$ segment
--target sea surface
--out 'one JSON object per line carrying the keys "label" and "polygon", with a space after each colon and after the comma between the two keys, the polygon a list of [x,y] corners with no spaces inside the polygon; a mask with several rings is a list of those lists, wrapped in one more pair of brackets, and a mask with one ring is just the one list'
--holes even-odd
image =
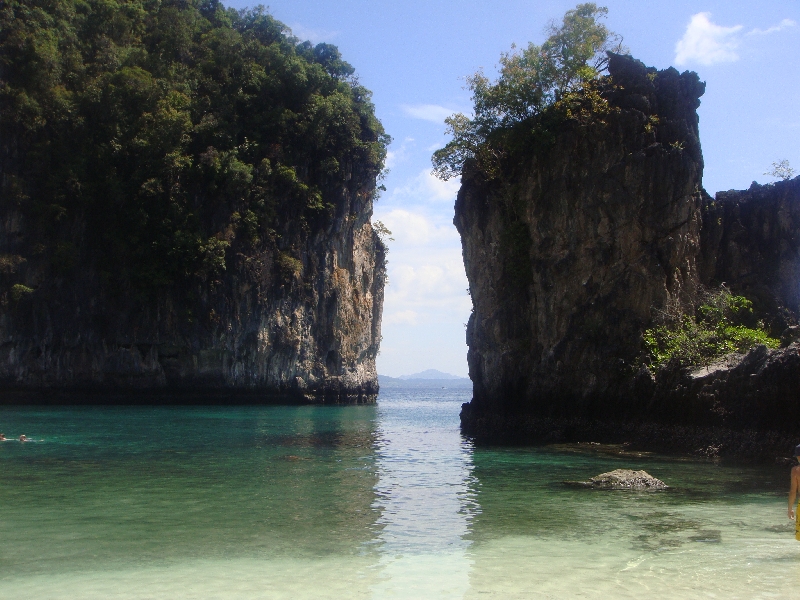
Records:
{"label": "sea surface", "polygon": [[[0,430],[10,437],[25,434],[36,442],[0,442],[0,598],[293,598],[469,598],[721,598],[791,598],[800,594],[800,544],[786,515],[787,467],[712,462],[634,453],[592,444],[557,447],[476,448],[458,432],[459,405],[470,398],[470,389],[384,390],[376,407],[218,407],[0,408]],[[644,469],[672,486],[660,492],[596,491],[563,485],[617,468]]]}

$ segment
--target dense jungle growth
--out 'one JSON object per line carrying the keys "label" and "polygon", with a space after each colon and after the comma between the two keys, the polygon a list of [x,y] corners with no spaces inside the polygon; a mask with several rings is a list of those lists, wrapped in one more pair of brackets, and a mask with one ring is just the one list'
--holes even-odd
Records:
{"label": "dense jungle growth", "polygon": [[[93,263],[110,290],[129,291],[146,296],[164,286],[192,279],[211,282],[225,269],[231,255],[258,244],[280,248],[280,224],[291,220],[313,234],[333,216],[334,204],[322,191],[350,179],[354,164],[377,175],[383,167],[388,138],[376,117],[369,95],[334,45],[301,42],[261,7],[242,11],[226,8],[217,0],[9,0],[0,7],[0,167],[2,171],[2,202],[24,216],[30,226],[14,253],[0,257],[0,270],[9,274],[30,257],[49,258],[53,276],[66,275],[79,264]],[[297,261],[289,253],[275,251],[275,270],[297,270]],[[31,290],[16,282],[12,295],[23,295]]]}

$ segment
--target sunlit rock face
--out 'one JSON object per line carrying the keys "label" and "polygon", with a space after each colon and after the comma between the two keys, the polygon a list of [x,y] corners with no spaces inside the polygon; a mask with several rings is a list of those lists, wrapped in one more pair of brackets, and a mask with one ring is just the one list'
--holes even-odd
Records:
{"label": "sunlit rock face", "polygon": [[[790,326],[798,307],[799,203],[797,181],[721,194],[714,201],[701,189],[703,165],[696,110],[705,87],[695,73],[652,69],[631,58],[612,54],[609,67],[611,79],[600,92],[612,108],[605,116],[584,122],[567,119],[552,132],[552,143],[507,161],[498,177],[488,178],[471,162],[465,166],[453,220],[460,233],[474,310],[467,327],[468,361],[475,395],[462,414],[464,432],[495,439],[533,438],[554,441],[593,436],[592,429],[577,422],[565,429],[563,419],[636,419],[743,426],[753,411],[740,412],[734,423],[724,420],[735,411],[715,410],[713,400],[692,411],[680,413],[699,396],[697,390],[686,394],[690,374],[672,373],[657,381],[639,366],[643,355],[642,332],[653,323],[655,314],[669,305],[690,301],[700,285],[728,284],[737,294],[755,292]],[[715,398],[726,396],[726,386],[717,375]],[[680,403],[669,405],[668,398],[683,384]],[[615,440],[613,426],[603,436]]]}
{"label": "sunlit rock face", "polygon": [[[0,306],[0,401],[38,400],[109,401],[116,395],[134,393],[133,401],[176,401],[331,402],[354,403],[374,402],[378,389],[375,360],[379,347],[385,273],[385,248],[370,224],[375,175],[350,164],[347,177],[322,192],[332,208],[329,217],[320,225],[287,218],[282,221],[277,240],[247,254],[230,252],[224,274],[215,281],[168,288],[155,299],[142,299],[123,290],[107,290],[89,257],[66,277],[52,276],[51,265],[33,255],[15,261],[31,232],[23,217],[5,202],[0,213],[0,251],[7,260],[1,275],[23,283],[33,292],[6,293]],[[280,262],[280,252],[294,257],[292,263]]]}

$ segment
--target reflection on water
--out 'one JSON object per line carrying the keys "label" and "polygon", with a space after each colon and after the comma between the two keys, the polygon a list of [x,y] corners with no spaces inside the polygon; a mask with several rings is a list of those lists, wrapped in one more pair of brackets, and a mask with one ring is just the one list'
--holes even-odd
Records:
{"label": "reflection on water", "polygon": [[379,521],[382,527],[378,539],[381,554],[380,567],[381,582],[373,590],[373,598],[461,598],[468,589],[470,561],[467,556],[469,524],[477,509],[473,498],[471,444],[461,439],[453,410],[464,398],[464,390],[439,390],[416,390],[412,396],[405,390],[389,390],[381,396],[377,452],[378,476],[376,507],[383,511]]}
{"label": "reflection on water", "polygon": [[24,430],[45,441],[34,443],[3,442],[0,446],[2,466],[0,493],[0,591],[40,591],[47,597],[103,597],[111,590],[128,597],[168,596],[171,590],[265,593],[298,597],[294,593],[308,586],[333,590],[341,580],[341,592],[369,597],[371,567],[377,560],[362,550],[373,539],[379,512],[373,508],[377,478],[375,467],[376,407],[289,407],[203,408],[24,409],[0,411],[4,432]]}
{"label": "reflection on water", "polygon": [[[472,522],[470,588],[465,598],[555,598],[559,597],[632,598],[655,592],[674,598],[733,598],[788,597],[800,582],[800,545],[793,538],[793,523],[786,519],[784,503],[788,472],[785,468],[727,465],[650,456],[618,457],[578,448],[480,449],[473,454],[476,501],[481,509]],[[585,480],[594,475],[618,468],[642,468],[673,486],[671,490],[642,492],[578,489],[562,484],[566,481]]]}
{"label": "reflection on water", "polygon": [[[382,392],[378,407],[312,407],[0,409],[0,430],[15,438],[23,432],[41,443],[0,442],[0,597],[29,593],[48,598],[566,598],[632,598],[654,593],[674,598],[789,598],[800,588],[800,546],[785,515],[786,468],[700,462],[648,455],[623,455],[608,447],[475,448],[458,433],[458,411],[469,390],[414,390]],[[673,487],[668,491],[642,493],[578,489],[562,484],[620,467],[645,469]]]}

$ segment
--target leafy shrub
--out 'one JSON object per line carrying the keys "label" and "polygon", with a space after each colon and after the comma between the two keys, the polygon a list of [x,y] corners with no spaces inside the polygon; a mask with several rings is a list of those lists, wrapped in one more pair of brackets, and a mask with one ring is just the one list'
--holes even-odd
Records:
{"label": "leafy shrub", "polygon": [[734,296],[723,286],[717,291],[709,294],[694,316],[686,314],[672,316],[667,322],[645,330],[643,337],[649,356],[651,368],[656,369],[673,361],[685,367],[706,365],[731,352],[744,352],[759,344],[774,348],[779,346],[780,341],[769,336],[762,323],[754,322],[752,302],[742,296]]}
{"label": "leafy shrub", "polygon": [[22,284],[14,284],[11,288],[11,297],[14,302],[18,302],[24,297],[34,292],[33,289]]}
{"label": "leafy shrub", "polygon": [[285,280],[289,280],[302,272],[303,267],[303,263],[298,259],[285,252],[279,252],[276,257],[276,262],[282,275]]}

